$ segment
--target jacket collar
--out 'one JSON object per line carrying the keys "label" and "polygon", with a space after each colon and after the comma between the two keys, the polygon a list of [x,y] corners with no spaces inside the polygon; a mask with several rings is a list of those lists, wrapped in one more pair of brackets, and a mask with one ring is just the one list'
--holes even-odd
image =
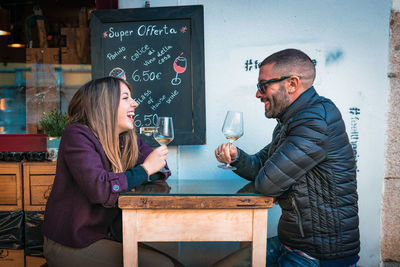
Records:
{"label": "jacket collar", "polygon": [[285,123],[298,111],[302,109],[310,103],[312,103],[317,96],[318,98],[318,95],[316,91],[313,86],[312,86],[301,94],[288,108],[277,117],[277,121],[280,123]]}

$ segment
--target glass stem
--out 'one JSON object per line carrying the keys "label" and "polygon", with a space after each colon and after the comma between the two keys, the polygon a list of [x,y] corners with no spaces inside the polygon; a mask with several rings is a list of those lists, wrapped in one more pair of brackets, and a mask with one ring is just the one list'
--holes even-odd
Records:
{"label": "glass stem", "polygon": [[[230,147],[232,143],[229,139],[228,145],[229,151],[228,150],[229,154],[230,156]],[[227,161],[226,166],[230,166],[230,163],[228,162]]]}

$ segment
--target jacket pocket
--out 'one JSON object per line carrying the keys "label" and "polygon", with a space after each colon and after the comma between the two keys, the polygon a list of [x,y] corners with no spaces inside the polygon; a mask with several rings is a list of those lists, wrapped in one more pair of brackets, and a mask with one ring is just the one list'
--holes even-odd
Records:
{"label": "jacket pocket", "polygon": [[292,204],[293,206],[298,218],[299,232],[300,230],[301,237],[305,237],[303,228],[302,219],[301,215],[299,210],[295,199],[293,195],[291,196]]}

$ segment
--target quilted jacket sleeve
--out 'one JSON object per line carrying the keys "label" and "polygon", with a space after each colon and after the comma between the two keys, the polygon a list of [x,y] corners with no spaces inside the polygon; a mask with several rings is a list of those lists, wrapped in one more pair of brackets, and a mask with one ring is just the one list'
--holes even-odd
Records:
{"label": "quilted jacket sleeve", "polygon": [[254,181],[256,176],[257,176],[260,169],[263,165],[268,156],[268,152],[270,148],[270,144],[266,146],[256,154],[254,155],[249,155],[241,149],[237,148],[239,153],[238,159],[234,162],[230,164],[238,169],[234,171],[235,173],[244,178],[251,181]]}
{"label": "quilted jacket sleeve", "polygon": [[280,134],[286,135],[283,142],[280,144],[266,161],[256,177],[256,189],[264,194],[268,196],[278,197],[286,191],[301,177],[320,162],[326,158],[326,149],[324,148],[328,136],[327,129],[327,124],[323,114],[316,112],[312,109],[307,112],[298,114],[291,118],[288,122],[287,128],[285,132]]}

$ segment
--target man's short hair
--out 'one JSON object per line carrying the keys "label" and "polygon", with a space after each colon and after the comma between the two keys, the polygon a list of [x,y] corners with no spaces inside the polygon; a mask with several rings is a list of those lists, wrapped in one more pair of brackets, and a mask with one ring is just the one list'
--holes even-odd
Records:
{"label": "man's short hair", "polygon": [[309,56],[303,52],[297,49],[286,49],[277,52],[271,55],[264,59],[260,65],[260,67],[264,65],[273,64],[275,70],[285,71],[288,73],[282,73],[282,75],[287,75],[291,74],[304,75],[309,76],[306,78],[315,79],[315,66],[313,62]]}

